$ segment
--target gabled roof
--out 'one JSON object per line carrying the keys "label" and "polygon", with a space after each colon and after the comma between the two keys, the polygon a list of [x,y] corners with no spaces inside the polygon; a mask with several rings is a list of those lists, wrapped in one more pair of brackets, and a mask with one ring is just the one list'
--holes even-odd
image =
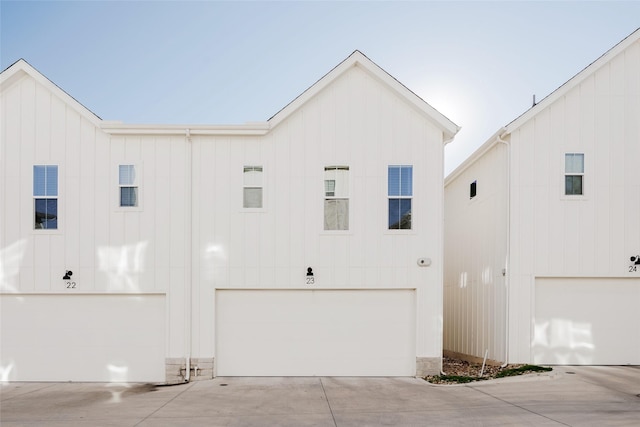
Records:
{"label": "gabled roof", "polygon": [[578,73],[528,110],[519,116],[507,125],[501,128],[484,143],[479,147],[465,160],[445,178],[445,187],[468,168],[472,165],[496,144],[501,142],[502,138],[510,134],[527,122],[541,111],[566,94],[606,64],[613,58],[628,48],[640,39],[640,27],[632,33]]}
{"label": "gabled roof", "polygon": [[431,106],[360,52],[356,50],[348,57],[272,117],[266,122],[241,125],[189,125],[127,124],[111,121],[103,121],[96,115],[52,82],[30,65],[22,58],[0,73],[0,90],[3,90],[26,75],[30,76],[53,92],[58,96],[73,106],[85,117],[108,133],[115,134],[185,134],[185,132],[192,134],[239,135],[262,135],[270,131],[313,97],[354,66],[359,67],[385,85],[419,111],[434,124],[442,130],[445,138],[445,143],[450,141],[461,128]]}
{"label": "gabled roof", "polygon": [[460,129],[458,126],[385,71],[359,51],[355,50],[354,52],[286,106],[268,120],[271,128],[275,127],[313,97],[354,66],[359,67],[384,84],[423,114],[444,132],[445,140],[451,140]]}
{"label": "gabled roof", "polygon": [[572,89],[581,83],[613,58],[640,39],[640,27],[601,56],[542,100],[514,120],[506,126],[506,133],[511,133],[534,116],[540,111],[568,93]]}
{"label": "gabled roof", "polygon": [[24,77],[29,76],[52,92],[67,104],[72,106],[78,113],[97,126],[102,122],[101,118],[87,108],[38,71],[23,59],[20,59],[0,73],[0,92],[2,92],[7,88]]}

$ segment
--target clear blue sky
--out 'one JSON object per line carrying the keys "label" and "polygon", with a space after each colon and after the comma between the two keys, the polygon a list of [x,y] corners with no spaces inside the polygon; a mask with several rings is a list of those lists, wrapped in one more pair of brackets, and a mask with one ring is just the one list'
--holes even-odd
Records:
{"label": "clear blue sky", "polygon": [[447,148],[445,170],[450,171],[491,135],[530,107],[533,93],[540,100],[640,26],[640,1],[566,2],[435,2],[429,1],[395,2],[360,1],[356,2],[268,2],[75,1],[0,1],[0,64],[3,70],[21,57],[103,119],[132,123],[231,124],[266,120],[357,49],[463,128]]}

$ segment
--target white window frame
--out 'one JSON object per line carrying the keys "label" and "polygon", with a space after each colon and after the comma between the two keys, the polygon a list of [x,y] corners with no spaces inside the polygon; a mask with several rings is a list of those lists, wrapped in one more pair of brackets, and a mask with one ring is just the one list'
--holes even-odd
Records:
{"label": "white window frame", "polygon": [[[585,191],[585,177],[586,161],[586,157],[584,152],[565,152],[563,155],[563,171],[562,194],[564,198],[571,199],[577,199],[584,198],[586,194]],[[568,177],[581,177],[581,193],[577,194],[568,194],[566,190],[566,181]],[[567,156],[574,156],[578,155],[582,156],[582,171],[569,171],[567,167]]]}
{"label": "white window frame", "polygon": [[[265,205],[265,188],[264,184],[265,180],[265,169],[263,165],[258,165],[254,164],[252,165],[247,165],[243,166],[242,180],[243,184],[242,197],[242,209],[246,212],[260,212],[264,211]],[[246,206],[245,203],[246,199],[245,194],[248,189],[260,189],[261,203],[259,207]],[[245,172],[260,172],[258,182],[247,182]]]}
{"label": "white window frame", "polygon": [[[114,178],[114,186],[115,190],[114,195],[114,203],[116,211],[121,212],[138,212],[143,210],[143,197],[144,193],[143,188],[143,165],[141,162],[123,161],[118,161],[113,167],[115,177]],[[121,188],[137,188],[137,204],[134,206],[125,206],[121,205]],[[122,183],[120,180],[120,166],[132,166],[135,173],[133,183]]]}
{"label": "white window frame", "polygon": [[[56,233],[60,231],[61,227],[61,223],[60,219],[61,215],[60,192],[61,187],[60,184],[60,167],[56,164],[33,164],[32,177],[33,182],[32,189],[33,201],[32,222],[33,230],[39,234]],[[35,218],[37,200],[56,200],[56,228],[37,228]],[[37,167],[43,167],[47,168],[52,167],[56,167],[56,189],[55,194],[48,194],[47,181],[45,176],[45,194],[36,194],[35,181],[36,175],[35,171]]]}
{"label": "white window frame", "polygon": [[[323,178],[323,231],[330,233],[335,232],[344,233],[350,231],[350,179],[350,167],[345,165],[332,165],[324,167]],[[333,200],[337,201],[341,200],[346,201],[346,228],[327,228],[326,214],[327,202]],[[338,191],[336,193],[336,185],[339,184],[337,174],[332,181],[332,179],[327,179],[327,175],[331,175],[331,171],[346,171],[345,183],[337,187]],[[327,187],[327,183],[333,181],[333,191],[329,191]]]}
{"label": "white window frame", "polygon": [[[414,197],[415,191],[414,166],[411,164],[393,164],[387,166],[387,178],[386,183],[387,187],[386,222],[386,231],[389,233],[410,233],[416,230],[414,217],[416,219]],[[410,200],[411,204],[411,228],[390,228],[389,207],[391,200]],[[389,186],[389,175],[391,168],[411,168],[411,195],[392,195]],[[400,178],[400,193],[402,193],[402,178]]]}

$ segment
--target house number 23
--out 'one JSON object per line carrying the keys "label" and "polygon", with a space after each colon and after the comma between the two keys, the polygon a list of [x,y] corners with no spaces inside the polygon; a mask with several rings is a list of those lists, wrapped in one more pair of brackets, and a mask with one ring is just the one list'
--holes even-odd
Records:
{"label": "house number 23", "polygon": [[307,270],[306,277],[305,281],[306,285],[313,285],[315,284],[315,280],[313,271],[312,267],[308,267]]}

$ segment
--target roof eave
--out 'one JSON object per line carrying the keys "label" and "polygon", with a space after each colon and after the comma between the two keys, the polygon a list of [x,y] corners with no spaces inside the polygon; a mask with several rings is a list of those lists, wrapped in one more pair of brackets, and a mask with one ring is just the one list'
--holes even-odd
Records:
{"label": "roof eave", "polygon": [[573,88],[580,84],[587,78],[607,63],[614,57],[626,49],[631,45],[640,39],[640,27],[583,69],[532,107],[508,124],[506,126],[507,133],[511,133],[529,120],[541,110],[545,108],[563,96]]}
{"label": "roof eave", "polygon": [[474,164],[481,158],[491,149],[503,139],[503,137],[507,135],[506,127],[502,127],[497,131],[468,157],[455,169],[448,175],[446,177],[444,181],[445,188],[449,183],[453,181]]}
{"label": "roof eave", "polygon": [[388,86],[426,116],[443,131],[445,144],[450,142],[461,128],[446,117],[376,64],[360,51],[356,50],[352,54],[331,70],[296,98],[268,120],[272,128],[275,127],[336,79],[352,67],[359,66],[375,78]]}
{"label": "roof eave", "polygon": [[25,60],[21,58],[0,73],[0,91],[4,91],[8,87],[27,75],[31,77],[39,83],[53,92],[67,103],[71,105],[83,116],[88,120],[95,125],[99,125],[102,120],[99,116],[86,107],[81,103],[62,89],[32,66]]}
{"label": "roof eave", "polygon": [[146,124],[124,124],[120,122],[103,122],[100,127],[105,133],[113,135],[219,135],[225,135],[230,136],[234,135],[253,136],[265,135],[270,129],[269,123],[255,123],[240,125],[200,125],[178,124],[168,125]]}

